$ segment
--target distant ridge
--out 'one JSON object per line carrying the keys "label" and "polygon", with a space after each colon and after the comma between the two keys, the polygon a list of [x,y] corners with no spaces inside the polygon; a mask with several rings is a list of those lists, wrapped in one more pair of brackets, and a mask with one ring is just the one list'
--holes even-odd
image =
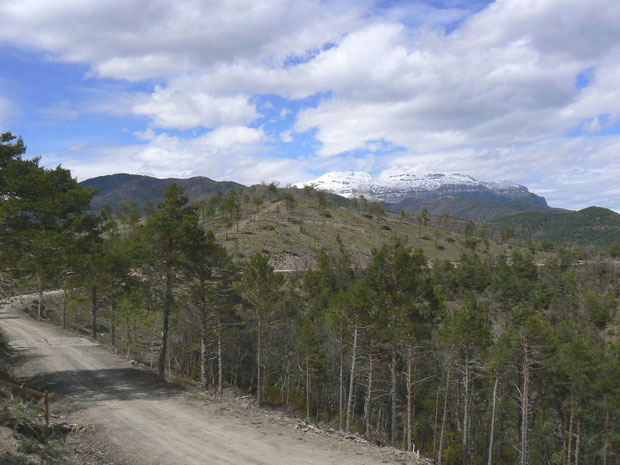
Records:
{"label": "distant ridge", "polygon": [[[477,222],[488,221],[490,232],[496,233],[508,227],[512,228],[516,237],[538,241],[545,239],[553,241],[608,246],[614,242],[620,243],[620,215],[606,208],[590,207],[577,212],[557,209],[531,202],[526,198],[511,200],[480,198],[481,193],[472,186],[473,197],[443,195],[437,198],[409,198],[396,203],[385,203],[386,208],[398,214],[402,210],[415,216],[423,205],[432,215],[450,213],[453,218],[463,220],[472,219]],[[169,178],[161,179],[147,176],[127,174],[115,174],[84,180],[81,185],[98,190],[92,201],[92,210],[98,210],[108,203],[115,212],[121,205],[134,201],[141,210],[148,201],[159,202],[167,185],[177,182],[182,187],[191,201],[209,197],[219,192],[225,192],[233,188],[243,191],[248,187],[231,181],[215,181],[206,177],[194,177],[186,179]],[[454,189],[454,184],[449,184],[446,179],[435,176],[429,180],[442,185],[438,187]],[[334,193],[332,199],[335,205],[345,206],[349,201]],[[515,185],[518,191],[530,193],[522,186]],[[306,202],[299,202],[298,209],[307,208]],[[511,184],[504,184],[504,190],[511,190]],[[364,173],[367,179],[372,178]],[[472,184],[478,181],[470,180]]]}
{"label": "distant ridge", "polygon": [[194,177],[185,179],[169,178],[161,179],[148,176],[122,173],[91,178],[80,183],[84,187],[93,188],[97,190],[91,204],[92,210],[98,210],[107,204],[115,211],[123,204],[134,201],[141,210],[148,201],[159,202],[163,197],[163,192],[168,185],[175,183],[180,185],[191,200],[195,200],[208,197],[219,192],[227,191],[233,188],[238,189],[246,189],[243,185],[230,181],[215,181],[206,177]]}
{"label": "distant ridge", "polygon": [[313,180],[295,184],[295,188],[310,185],[321,190],[349,198],[364,195],[367,199],[389,203],[397,203],[407,199],[436,199],[447,196],[500,201],[524,200],[536,205],[547,207],[546,200],[542,197],[532,193],[524,186],[508,181],[479,181],[467,175],[459,174],[432,174],[420,176],[408,173],[400,173],[381,178],[376,178],[365,172],[344,171],[327,173]]}
{"label": "distant ridge", "polygon": [[466,220],[471,219],[477,222],[490,222],[508,216],[530,211],[543,212],[561,212],[566,210],[559,209],[533,203],[526,200],[519,200],[503,201],[462,197],[446,196],[435,199],[411,198],[395,204],[386,204],[386,208],[396,213],[403,211],[412,215],[416,215],[422,207],[426,208],[431,215],[441,215],[448,212],[453,218]]}
{"label": "distant ridge", "polygon": [[536,241],[547,239],[553,242],[569,242],[579,244],[592,244],[600,246],[607,246],[615,243],[620,245],[620,214],[608,209],[599,207],[588,207],[581,210],[556,213],[557,212],[527,212],[505,217],[497,220],[491,225],[493,229],[499,230],[509,227],[513,229],[515,236]]}

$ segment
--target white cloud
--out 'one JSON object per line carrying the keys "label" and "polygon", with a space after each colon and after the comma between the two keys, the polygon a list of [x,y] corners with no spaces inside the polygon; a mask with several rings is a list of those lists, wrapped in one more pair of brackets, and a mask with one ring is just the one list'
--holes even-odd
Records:
{"label": "white cloud", "polygon": [[[331,97],[299,113],[295,128],[300,133],[316,127],[316,137],[322,144],[319,155],[332,156],[351,150],[372,148],[374,141],[381,140],[419,152],[479,145],[525,143],[562,134],[603,113],[610,113],[610,121],[618,120],[620,93],[616,84],[620,73],[620,42],[613,18],[617,9],[611,0],[607,15],[592,11],[605,10],[604,5],[593,6],[585,2],[576,2],[574,12],[567,10],[564,2],[544,1],[544,7],[526,8],[522,0],[501,0],[466,21],[461,29],[449,34],[437,29],[423,27],[414,31],[402,25],[374,19],[353,30],[329,49],[319,52],[308,61],[289,67],[274,66],[271,62],[241,59],[170,81],[159,93],[186,94],[191,101],[214,95],[230,97],[236,95],[274,94],[289,98],[303,98],[316,93],[331,93]],[[596,68],[589,87],[579,90],[575,85],[577,74],[587,68]],[[590,33],[594,19],[602,23],[601,35]],[[547,29],[555,30],[558,36],[552,45]],[[573,35],[580,39],[578,50],[572,50]],[[191,104],[182,108],[192,113]]]}
{"label": "white cloud", "polygon": [[[482,14],[489,24],[480,24],[483,19],[473,16],[460,31],[449,36],[433,30],[421,30],[414,41],[397,25],[371,26],[349,36],[335,49],[330,50],[320,57],[322,73],[333,70],[334,76],[329,81],[335,96],[310,109],[301,110],[295,128],[301,132],[317,127],[317,137],[323,144],[320,154],[330,156],[349,150],[366,148],[369,141],[383,139],[417,152],[474,145],[524,143],[565,133],[585,119],[595,117],[600,113],[610,113],[612,122],[620,117],[620,92],[616,84],[620,73],[619,56],[620,40],[602,40],[595,36],[584,36],[583,40],[596,42],[587,48],[601,47],[593,57],[571,56],[570,50],[546,46],[535,41],[537,31],[526,19],[536,19],[532,12],[520,22],[520,33],[505,37],[515,20],[492,12],[512,3],[522,2],[499,1]],[[576,76],[582,69],[596,66],[594,79],[587,88],[580,90],[575,87]],[[571,16],[577,31],[589,27],[589,15]],[[555,15],[561,19],[566,7],[556,3]],[[550,18],[546,27],[555,28],[558,19]],[[360,61],[357,50],[364,50],[367,59]],[[356,68],[360,62],[365,63],[366,71]],[[346,65],[346,58],[351,58],[355,64]]]}
{"label": "white cloud", "polygon": [[206,127],[215,127],[225,125],[239,125],[248,124],[259,116],[254,107],[248,101],[248,97],[240,95],[220,97],[190,90],[184,87],[178,88],[156,88],[153,94],[140,100],[132,107],[135,114],[149,116],[154,125],[160,127],[187,129],[201,126]]}
{"label": "white cloud", "polygon": [[102,175],[122,172],[137,173],[159,177],[176,177],[205,176],[218,180],[231,180],[249,184],[272,179],[287,179],[308,176],[305,167],[296,160],[276,158],[268,155],[262,145],[266,137],[261,130],[244,127],[222,127],[195,138],[184,139],[163,133],[157,134],[151,129],[137,135],[146,143],[138,145],[101,146],[100,144],[80,144],[67,153],[43,154],[49,166],[62,162],[80,180]]}
{"label": "white cloud", "polygon": [[544,195],[551,206],[573,209],[579,209],[591,205],[605,206],[620,212],[620,197],[617,193],[617,181],[620,177],[620,136],[566,137],[551,138],[512,146],[484,148],[480,147],[445,151],[429,152],[424,154],[408,153],[398,153],[379,159],[375,167],[385,174],[392,172],[437,173],[465,173],[482,180],[510,180],[526,186],[532,191]]}
{"label": "white cloud", "polygon": [[[453,2],[454,8],[434,8],[423,2],[403,2],[384,8],[377,2],[302,0],[217,0],[213,1],[65,0],[25,0],[18,2],[0,1],[0,42],[45,52],[50,59],[88,64],[92,76],[159,83],[151,92],[120,93],[118,101],[108,96],[84,105],[93,111],[144,116],[149,120],[142,145],[119,147],[122,156],[111,158],[109,166],[158,176],[199,174],[248,182],[273,179],[294,183],[314,176],[309,172],[348,168],[377,171],[396,167],[421,172],[465,172],[481,179],[510,179],[549,194],[550,203],[562,206],[583,206],[585,201],[620,208],[616,187],[619,177],[617,136],[599,137],[600,131],[620,121],[620,3],[615,0],[497,0],[484,9],[469,2]],[[266,133],[250,126],[272,103],[254,97],[271,94],[285,99],[272,122],[297,110],[294,125]],[[269,154],[275,143],[295,144],[296,136],[311,129],[320,145],[316,153],[303,152],[300,158],[279,158]],[[174,129],[210,128],[204,135],[188,139],[155,132],[153,128]],[[320,99],[298,110],[288,106],[286,100],[306,98],[318,94]],[[80,173],[92,172],[91,165],[76,155],[70,159]],[[580,89],[575,85],[578,74],[591,69],[588,85]],[[94,160],[104,160],[104,148],[87,147]],[[577,138],[565,135],[580,128],[589,135]],[[0,99],[0,119],[5,115],[6,102]],[[456,30],[442,28],[459,20]],[[386,155],[386,149],[401,149]]]}
{"label": "white cloud", "polygon": [[206,2],[187,0],[174,1],[158,0],[146,2],[138,0],[62,0],[51,2],[39,0],[26,0],[18,2],[0,2],[0,14],[3,19],[0,39],[21,46],[49,51],[63,61],[89,63],[99,76],[134,80],[173,75],[200,67],[207,67],[237,59],[268,61],[279,64],[292,54],[302,56],[324,43],[336,40],[359,21],[365,5],[325,4],[317,0],[296,1],[290,0],[217,0]]}

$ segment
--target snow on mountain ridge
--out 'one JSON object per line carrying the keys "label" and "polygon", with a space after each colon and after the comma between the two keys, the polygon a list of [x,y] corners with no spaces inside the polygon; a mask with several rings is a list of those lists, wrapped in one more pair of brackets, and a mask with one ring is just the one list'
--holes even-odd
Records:
{"label": "snow on mountain ridge", "polygon": [[479,181],[468,175],[458,173],[450,174],[438,174],[418,175],[411,173],[398,173],[376,178],[365,172],[357,171],[339,171],[327,173],[313,180],[293,185],[300,188],[310,185],[318,189],[349,198],[356,196],[363,195],[370,199],[393,203],[408,198],[421,196],[426,197],[448,195],[474,195],[478,197],[485,196],[497,196],[508,199],[527,198],[533,195],[524,186],[508,181]]}

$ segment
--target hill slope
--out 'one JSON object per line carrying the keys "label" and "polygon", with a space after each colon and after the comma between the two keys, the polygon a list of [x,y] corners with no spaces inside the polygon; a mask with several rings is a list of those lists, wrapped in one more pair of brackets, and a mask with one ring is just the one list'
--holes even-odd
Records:
{"label": "hill slope", "polygon": [[477,222],[490,222],[501,218],[507,216],[529,211],[537,211],[541,212],[556,211],[561,211],[547,206],[537,204],[524,200],[502,201],[486,199],[475,199],[463,197],[457,197],[448,196],[435,199],[421,199],[413,198],[404,200],[394,204],[384,204],[387,209],[394,212],[399,212],[402,210],[412,215],[417,214],[422,206],[425,206],[431,215],[440,215],[444,213],[448,213],[456,218],[465,220],[471,219]]}
{"label": "hill slope", "polygon": [[592,244],[602,246],[607,246],[614,242],[620,243],[620,215],[608,209],[597,207],[589,207],[579,211],[558,213],[552,212],[526,212],[499,219],[492,224],[493,228],[498,230],[508,227],[512,227],[517,237],[539,240],[545,239],[556,242],[569,242],[581,244]]}
{"label": "hill slope", "polygon": [[[321,209],[315,199],[306,202],[300,195],[293,208],[288,211],[283,201],[265,203],[258,212],[245,210],[237,228],[237,223],[229,223],[223,215],[205,223],[205,227],[212,229],[234,257],[243,258],[254,252],[267,253],[274,267],[281,270],[302,270],[308,267],[314,267],[316,254],[322,248],[333,251],[342,246],[350,255],[355,266],[364,266],[369,263],[373,247],[379,247],[393,237],[405,238],[413,248],[420,248],[431,261],[445,260],[458,261],[462,253],[467,251],[464,236],[453,231],[461,231],[462,227],[455,222],[450,233],[429,227],[419,227],[412,218],[406,221],[391,213],[378,217],[374,214],[331,203]],[[480,244],[478,251],[499,254],[507,245],[489,241],[487,246]],[[431,224],[441,222],[437,219],[432,219]]]}
{"label": "hill slope", "polygon": [[83,187],[94,188],[98,191],[92,201],[91,206],[92,210],[98,210],[107,204],[115,211],[122,205],[134,200],[139,208],[143,208],[148,201],[160,201],[163,197],[163,192],[168,185],[175,183],[179,184],[192,201],[212,195],[218,192],[226,191],[233,188],[238,189],[246,189],[243,185],[230,181],[217,182],[206,177],[195,177],[184,179],[169,178],[161,179],[147,176],[126,174],[116,174],[112,175],[102,176],[86,180],[80,183]]}

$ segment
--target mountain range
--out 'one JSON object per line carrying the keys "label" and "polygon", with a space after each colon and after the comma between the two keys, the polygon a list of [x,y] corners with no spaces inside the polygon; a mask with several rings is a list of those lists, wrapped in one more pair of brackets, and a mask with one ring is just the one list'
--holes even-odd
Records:
{"label": "mountain range", "polygon": [[357,197],[363,195],[368,199],[393,204],[409,199],[427,200],[445,197],[463,197],[471,199],[480,199],[500,201],[508,201],[523,200],[543,207],[547,206],[546,200],[542,197],[532,193],[524,186],[508,181],[479,181],[467,175],[461,174],[430,174],[420,176],[408,173],[402,173],[376,178],[365,172],[353,171],[329,172],[316,179],[293,185],[300,188],[310,185],[318,189],[348,198]]}
{"label": "mountain range", "polygon": [[[575,212],[549,207],[544,198],[531,193],[527,188],[510,182],[478,181],[466,175],[397,175],[378,180],[365,173],[347,172],[339,174],[335,172],[326,174],[315,180],[293,186],[298,188],[308,184],[329,192],[335,205],[345,206],[351,197],[362,195],[371,200],[383,202],[386,210],[396,213],[403,211],[413,216],[424,206],[433,216],[448,213],[457,220],[471,219],[477,222],[488,222],[491,230],[496,231],[508,227],[513,229],[516,236],[525,239],[564,241],[583,244],[590,243],[605,246],[615,242],[620,244],[620,215],[604,208],[590,208]],[[247,187],[231,181],[215,181],[206,177],[196,177],[185,179],[159,179],[147,176],[126,174],[116,174],[93,178],[80,183],[85,187],[93,188],[96,192],[91,204],[93,210],[98,210],[105,205],[111,205],[113,212],[132,200],[141,210],[149,202],[157,202],[162,199],[165,187],[175,182],[182,186],[190,201],[207,198],[219,192],[225,192],[233,188],[239,191],[246,191]],[[302,198],[299,191],[296,196]]]}

